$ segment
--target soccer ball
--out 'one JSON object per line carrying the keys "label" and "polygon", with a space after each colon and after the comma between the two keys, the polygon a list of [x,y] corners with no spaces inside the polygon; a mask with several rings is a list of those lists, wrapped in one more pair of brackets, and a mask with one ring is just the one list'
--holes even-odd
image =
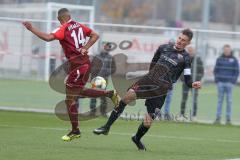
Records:
{"label": "soccer ball", "polygon": [[102,77],[98,76],[94,78],[91,80],[92,89],[93,88],[106,89],[107,84],[105,79]]}

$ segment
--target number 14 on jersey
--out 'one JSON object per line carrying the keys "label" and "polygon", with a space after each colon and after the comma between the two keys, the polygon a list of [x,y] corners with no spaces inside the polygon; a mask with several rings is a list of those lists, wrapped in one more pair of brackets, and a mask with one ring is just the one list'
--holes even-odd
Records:
{"label": "number 14 on jersey", "polygon": [[71,36],[72,37],[73,37],[76,49],[78,49],[83,46],[85,45],[86,39],[84,36],[83,30],[81,27],[78,29],[78,33],[77,34],[75,30],[72,31]]}

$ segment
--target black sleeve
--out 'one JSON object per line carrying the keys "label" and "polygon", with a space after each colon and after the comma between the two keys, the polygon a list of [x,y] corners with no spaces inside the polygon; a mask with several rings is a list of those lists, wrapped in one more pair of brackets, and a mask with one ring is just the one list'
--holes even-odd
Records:
{"label": "black sleeve", "polygon": [[160,46],[159,47],[155,53],[153,58],[151,62],[149,70],[151,70],[155,65],[160,57],[163,46],[162,45]]}
{"label": "black sleeve", "polygon": [[193,84],[192,79],[191,75],[184,75],[184,81],[186,85],[190,88],[192,88],[192,82]]}
{"label": "black sleeve", "polygon": [[[184,80],[186,85],[190,88],[192,88],[192,85],[193,81],[192,83],[191,68],[191,60],[189,56],[190,55],[186,56],[185,55],[185,60],[184,75]],[[186,71],[187,70],[189,71]]]}

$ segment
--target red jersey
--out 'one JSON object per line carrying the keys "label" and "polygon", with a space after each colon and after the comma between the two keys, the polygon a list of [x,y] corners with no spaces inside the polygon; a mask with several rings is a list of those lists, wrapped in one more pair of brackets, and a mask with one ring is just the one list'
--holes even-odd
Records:
{"label": "red jersey", "polygon": [[86,44],[87,40],[86,38],[89,37],[92,31],[91,29],[84,25],[79,23],[72,20],[69,20],[69,21],[53,31],[52,34],[54,35],[55,39],[58,39],[63,49],[65,55],[67,59],[71,62],[79,64],[83,64],[90,63],[88,54],[84,55],[83,55],[78,51],[76,50],[81,48]]}

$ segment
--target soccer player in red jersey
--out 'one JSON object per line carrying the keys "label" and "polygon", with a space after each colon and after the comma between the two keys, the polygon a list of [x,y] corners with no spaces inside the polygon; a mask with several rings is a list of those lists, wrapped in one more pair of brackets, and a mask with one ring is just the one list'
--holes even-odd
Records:
{"label": "soccer player in red jersey", "polygon": [[[22,24],[30,31],[41,39],[48,42],[58,39],[64,51],[64,53],[70,63],[70,67],[66,81],[66,97],[65,102],[68,109],[68,112],[72,127],[72,130],[66,135],[61,138],[65,141],[69,141],[75,138],[80,138],[80,131],[78,125],[78,104],[77,102],[78,96],[88,97],[95,98],[104,96],[109,97],[113,101],[114,105],[118,105],[119,97],[115,90],[108,91],[96,89],[88,88],[84,87],[89,77],[90,67],[90,62],[88,54],[88,49],[97,41],[99,37],[97,33],[91,29],[84,25],[71,19],[71,15],[67,8],[63,8],[58,11],[58,19],[62,25],[51,33],[45,33],[41,31],[37,28],[32,26],[31,22],[23,22]],[[85,38],[90,37],[88,41]]]}

